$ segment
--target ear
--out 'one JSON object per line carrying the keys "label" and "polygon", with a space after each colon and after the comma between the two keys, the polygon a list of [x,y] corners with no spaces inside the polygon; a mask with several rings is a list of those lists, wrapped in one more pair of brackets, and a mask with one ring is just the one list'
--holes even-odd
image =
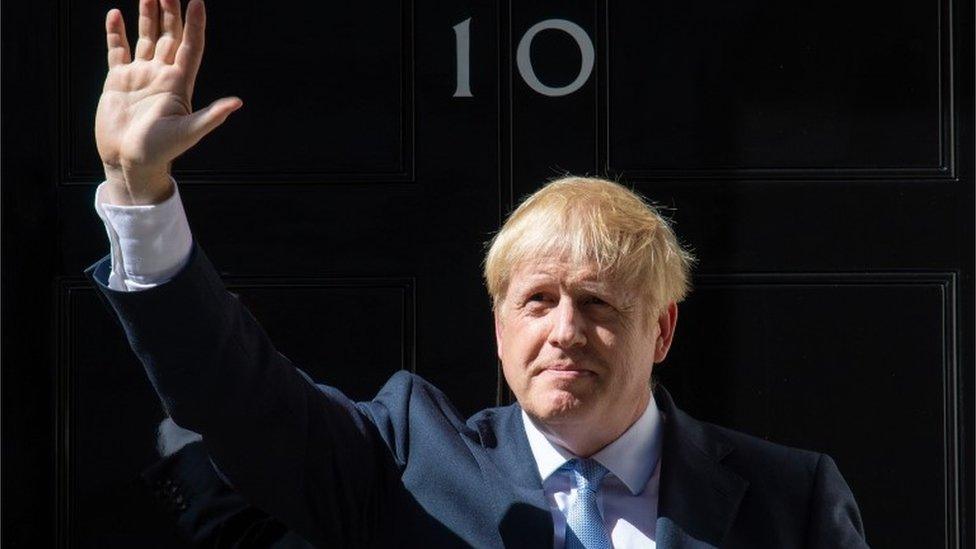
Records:
{"label": "ear", "polygon": [[497,354],[500,361],[502,358],[503,336],[502,334],[503,328],[498,309],[502,305],[500,304],[494,309],[493,313],[495,330]]}
{"label": "ear", "polygon": [[678,308],[676,302],[671,302],[662,310],[657,320],[659,332],[655,345],[654,363],[656,364],[664,361],[670,348],[674,335],[678,314]]}

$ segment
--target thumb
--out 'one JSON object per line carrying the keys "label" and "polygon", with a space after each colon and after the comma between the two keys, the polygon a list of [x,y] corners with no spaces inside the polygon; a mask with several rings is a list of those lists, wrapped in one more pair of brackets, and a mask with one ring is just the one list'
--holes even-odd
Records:
{"label": "thumb", "polygon": [[188,116],[185,128],[190,142],[194,144],[225,121],[228,116],[243,105],[243,101],[239,98],[235,97],[227,97],[216,100],[207,107],[199,110],[193,113]]}

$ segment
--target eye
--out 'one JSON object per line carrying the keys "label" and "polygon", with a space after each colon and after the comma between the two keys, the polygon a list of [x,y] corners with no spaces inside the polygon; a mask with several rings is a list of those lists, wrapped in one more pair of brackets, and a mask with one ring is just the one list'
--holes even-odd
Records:
{"label": "eye", "polygon": [[540,313],[550,308],[554,303],[552,295],[544,291],[527,293],[522,299],[521,306],[528,310],[536,313]]}
{"label": "eye", "polygon": [[597,296],[587,296],[582,301],[583,306],[584,306],[595,313],[602,314],[607,314],[616,311],[616,309],[612,304]]}

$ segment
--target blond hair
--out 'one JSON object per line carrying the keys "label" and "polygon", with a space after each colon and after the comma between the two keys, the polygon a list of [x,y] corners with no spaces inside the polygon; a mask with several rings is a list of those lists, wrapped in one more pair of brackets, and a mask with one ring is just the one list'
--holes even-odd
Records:
{"label": "blond hair", "polygon": [[495,310],[505,298],[514,271],[527,263],[548,257],[557,257],[574,265],[595,266],[599,275],[609,277],[637,294],[651,313],[670,303],[682,301],[690,289],[690,270],[695,258],[680,245],[667,220],[638,194],[615,182],[597,178],[568,176],[550,182],[524,200],[508,218],[498,233],[486,244],[488,251],[483,263],[483,275]]}

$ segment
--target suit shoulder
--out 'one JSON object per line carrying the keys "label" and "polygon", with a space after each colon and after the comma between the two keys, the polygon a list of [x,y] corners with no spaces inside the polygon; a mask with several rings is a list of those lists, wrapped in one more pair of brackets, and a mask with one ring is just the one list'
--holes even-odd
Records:
{"label": "suit shoulder", "polygon": [[[705,422],[698,422],[704,436],[699,439],[713,446],[705,450],[718,458],[721,466],[748,483],[748,489],[741,504],[740,514],[757,520],[761,517],[778,516],[789,522],[789,529],[799,532],[804,529],[811,499],[816,490],[818,467],[823,454],[779,443],[725,427]],[[786,527],[786,521],[780,525]]]}
{"label": "suit shoulder", "polygon": [[370,402],[359,403],[359,407],[367,409],[374,414],[382,410],[384,415],[399,417],[402,421],[417,422],[447,423],[459,430],[464,429],[464,421],[454,405],[443,391],[421,376],[406,370],[401,370],[392,375]]}
{"label": "suit shoulder", "polygon": [[384,385],[372,400],[356,403],[359,408],[379,430],[380,435],[391,449],[401,467],[411,460],[415,460],[417,453],[434,452],[457,440],[459,434],[473,441],[479,441],[479,433],[467,425],[459,412],[443,391],[427,380],[412,372],[402,370],[395,373]]}
{"label": "suit shoulder", "polygon": [[737,470],[755,475],[769,475],[795,481],[801,478],[812,480],[820,461],[826,454],[775,442],[760,437],[707,422],[700,422],[705,430],[709,431],[718,440],[727,443],[730,451],[723,462]]}
{"label": "suit shoulder", "polygon": [[421,399],[441,403],[445,403],[452,406],[448,398],[443,391],[421,376],[407,370],[399,370],[390,377],[377,394],[374,400],[392,397],[396,398]]}

